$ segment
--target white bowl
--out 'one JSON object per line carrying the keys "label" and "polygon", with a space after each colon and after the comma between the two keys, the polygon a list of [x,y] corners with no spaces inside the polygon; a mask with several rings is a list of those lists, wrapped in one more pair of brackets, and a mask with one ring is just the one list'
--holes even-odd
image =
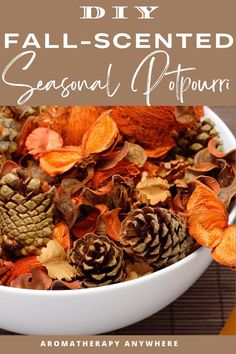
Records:
{"label": "white bowl", "polygon": [[[118,284],[91,289],[52,291],[29,290],[12,288],[0,286],[0,328],[24,334],[45,335],[86,335],[97,334],[118,329],[141,320],[159,311],[179,297],[194,283],[205,270],[211,262],[210,250],[201,248],[184,259],[164,269],[138,279]],[[226,150],[233,149],[236,145],[234,137],[226,126],[210,109],[206,108],[206,115],[213,119],[225,143]],[[235,215],[235,209],[230,216],[231,223]]]}

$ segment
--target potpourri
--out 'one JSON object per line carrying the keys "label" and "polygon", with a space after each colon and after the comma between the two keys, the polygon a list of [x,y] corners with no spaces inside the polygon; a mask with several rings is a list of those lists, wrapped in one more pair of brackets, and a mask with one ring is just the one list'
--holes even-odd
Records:
{"label": "potpourri", "polygon": [[92,106],[26,106],[22,107],[2,106],[0,112],[0,285],[27,289],[50,290],[67,290],[102,286],[135,279],[176,263],[196,250],[200,245],[211,248],[213,260],[232,269],[236,268],[236,225],[229,225],[227,209],[231,207],[236,195],[236,150],[224,153],[224,144],[213,122],[204,116],[203,106],[157,106],[153,107],[139,106],[116,106],[112,107]]}

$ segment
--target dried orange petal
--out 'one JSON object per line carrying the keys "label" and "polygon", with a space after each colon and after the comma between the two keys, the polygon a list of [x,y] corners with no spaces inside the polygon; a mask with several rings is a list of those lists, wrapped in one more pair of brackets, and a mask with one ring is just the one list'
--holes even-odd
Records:
{"label": "dried orange petal", "polygon": [[212,256],[215,261],[223,265],[232,267],[236,267],[236,225],[231,225],[224,231],[224,235],[222,240],[218,246],[212,251]]}
{"label": "dried orange petal", "polygon": [[225,218],[221,213],[212,211],[200,212],[194,213],[189,217],[188,222],[189,232],[192,237],[200,244],[206,247],[212,248],[217,246],[220,242],[223,236],[224,229],[227,225],[227,222]]}
{"label": "dried orange petal", "polygon": [[83,150],[86,155],[103,152],[109,148],[113,143],[117,137],[119,132],[117,126],[115,122],[111,117],[109,111],[102,114],[87,132],[84,136],[82,144]]}
{"label": "dried orange petal", "polygon": [[212,212],[217,211],[223,214],[227,223],[228,217],[228,216],[226,208],[225,208],[223,203],[217,198],[215,194],[211,189],[206,186],[199,184],[195,189],[190,197],[187,207],[187,210],[191,212],[212,211]]}
{"label": "dried orange petal", "polygon": [[76,149],[78,150],[60,149],[62,150],[52,151],[44,154],[40,159],[40,166],[43,171],[49,175],[53,177],[59,174],[65,173],[65,172],[69,170],[77,163],[81,162],[82,158],[82,154],[79,148]]}

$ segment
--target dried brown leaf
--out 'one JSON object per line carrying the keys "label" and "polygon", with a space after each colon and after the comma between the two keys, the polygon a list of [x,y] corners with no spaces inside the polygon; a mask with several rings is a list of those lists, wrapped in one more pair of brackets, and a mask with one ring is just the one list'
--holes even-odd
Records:
{"label": "dried brown leaf", "polygon": [[76,290],[80,288],[82,283],[78,280],[77,280],[70,282],[59,280],[54,280],[50,288],[52,290]]}
{"label": "dried brown leaf", "polygon": [[42,265],[46,267],[48,273],[51,278],[60,280],[63,279],[70,281],[76,275],[75,271],[72,266],[71,266],[67,260],[67,257],[65,251],[61,245],[56,241],[54,240],[50,240],[47,244],[47,246],[41,250],[41,254],[38,258],[38,259]]}
{"label": "dried brown leaf", "polygon": [[128,152],[126,156],[126,159],[130,162],[141,168],[142,167],[143,167],[147,160],[147,155],[145,151],[140,145],[136,144],[130,143]]}
{"label": "dried brown leaf", "polygon": [[160,177],[149,177],[147,172],[143,172],[142,175],[141,181],[136,185],[137,196],[138,200],[142,203],[153,205],[166,201],[167,198],[171,196],[171,194],[169,190],[170,186],[167,181],[163,179]]}
{"label": "dried brown leaf", "polygon": [[228,208],[232,200],[232,199],[236,197],[236,178],[235,176],[233,183],[229,186],[225,188],[223,188],[219,191],[217,195],[219,199],[223,202],[226,208]]}

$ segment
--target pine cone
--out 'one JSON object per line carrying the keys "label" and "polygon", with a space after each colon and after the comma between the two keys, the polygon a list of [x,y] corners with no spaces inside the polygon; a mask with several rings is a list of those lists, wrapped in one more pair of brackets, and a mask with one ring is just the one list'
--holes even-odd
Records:
{"label": "pine cone", "polygon": [[[201,122],[197,123],[193,128],[180,132],[176,140],[177,147],[174,152],[181,158],[184,157],[193,157],[196,153],[202,149],[207,147],[209,141],[213,138],[219,138],[219,134],[214,128],[215,124],[208,117]],[[218,149],[222,148],[222,144],[220,141]]]}
{"label": "pine cone", "polygon": [[193,245],[193,239],[188,234],[185,223],[177,214],[173,213],[166,209],[160,208],[153,208],[149,206],[130,212],[121,224],[121,243],[128,255],[133,255],[136,260],[145,261],[156,268],[162,268],[176,262],[189,254]]}
{"label": "pine cone", "polygon": [[17,137],[18,134],[17,129],[15,122],[12,118],[6,118],[4,115],[0,114],[0,152],[1,152],[5,154],[11,154],[16,151],[17,147],[16,141]]}
{"label": "pine cone", "polygon": [[45,194],[41,189],[41,183],[39,179],[28,177],[21,169],[17,169],[7,174],[0,180],[0,210],[1,232],[3,240],[3,246],[13,251],[17,255],[22,255],[26,256],[32,254],[37,254],[39,249],[46,245],[50,237],[51,232],[53,228],[54,200],[54,186]]}
{"label": "pine cone", "polygon": [[123,258],[123,253],[107,236],[100,236],[90,233],[74,242],[73,248],[70,253],[70,260],[77,270],[78,276],[83,282],[83,286],[88,288],[89,287],[108,285],[112,283],[117,283],[123,280],[126,274],[125,271],[125,266]]}

